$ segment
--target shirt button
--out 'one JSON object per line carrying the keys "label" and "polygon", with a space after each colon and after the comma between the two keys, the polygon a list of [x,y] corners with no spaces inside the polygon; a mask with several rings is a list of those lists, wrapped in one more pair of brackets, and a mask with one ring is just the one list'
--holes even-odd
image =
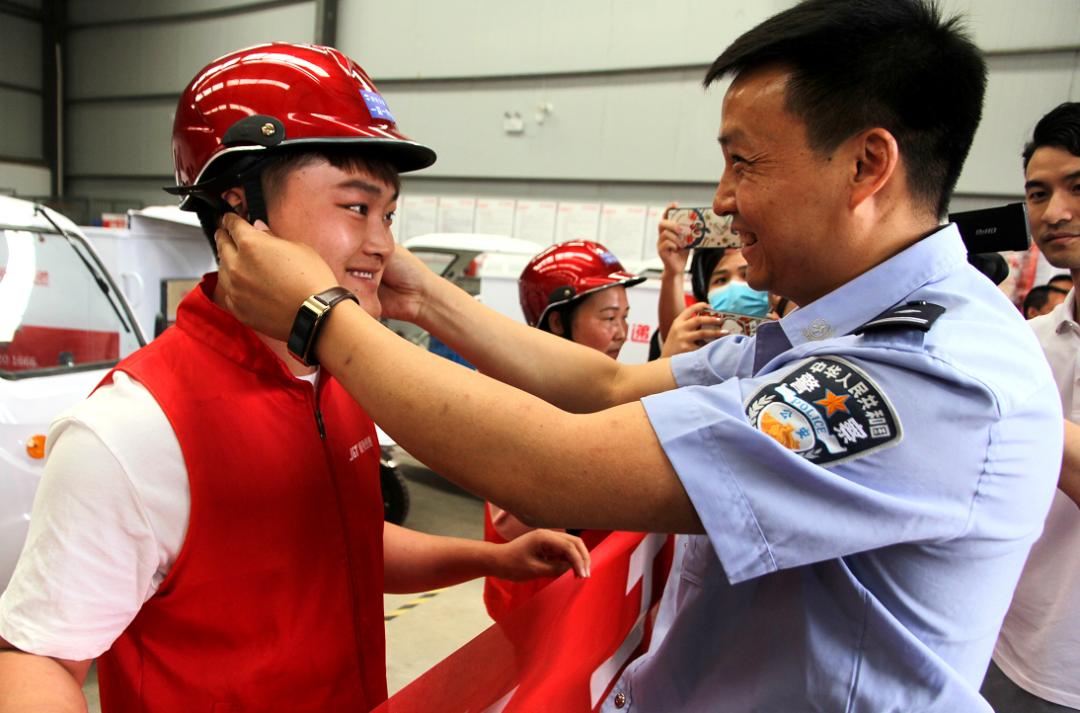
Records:
{"label": "shirt button", "polygon": [[616,708],[621,709],[625,706],[626,702],[626,697],[622,692],[618,692],[614,698],[614,704]]}

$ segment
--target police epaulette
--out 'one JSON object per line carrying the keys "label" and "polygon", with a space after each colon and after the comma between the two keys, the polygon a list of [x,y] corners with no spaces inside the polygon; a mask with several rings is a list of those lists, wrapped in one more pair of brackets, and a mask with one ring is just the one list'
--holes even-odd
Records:
{"label": "police epaulette", "polygon": [[947,310],[939,305],[922,301],[913,301],[891,308],[854,330],[852,334],[860,334],[866,332],[899,329],[916,329],[927,333],[939,317]]}

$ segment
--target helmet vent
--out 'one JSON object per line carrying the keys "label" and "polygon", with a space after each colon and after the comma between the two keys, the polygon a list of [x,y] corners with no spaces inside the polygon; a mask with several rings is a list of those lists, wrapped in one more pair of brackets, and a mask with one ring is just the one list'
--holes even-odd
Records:
{"label": "helmet vent", "polygon": [[227,147],[253,144],[268,148],[279,145],[285,138],[285,128],[282,122],[275,117],[264,115],[252,115],[239,120],[232,125],[226,132],[222,141],[223,145]]}

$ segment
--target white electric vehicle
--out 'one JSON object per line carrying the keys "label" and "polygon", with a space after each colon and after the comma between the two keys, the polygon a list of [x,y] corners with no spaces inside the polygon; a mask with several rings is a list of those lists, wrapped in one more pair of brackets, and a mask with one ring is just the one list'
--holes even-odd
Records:
{"label": "white electric vehicle", "polygon": [[113,365],[145,343],[144,336],[124,295],[78,228],[67,218],[39,204],[0,195],[0,591],[6,587],[26,537],[33,499],[43,470],[46,436],[49,424],[56,416],[88,395]]}

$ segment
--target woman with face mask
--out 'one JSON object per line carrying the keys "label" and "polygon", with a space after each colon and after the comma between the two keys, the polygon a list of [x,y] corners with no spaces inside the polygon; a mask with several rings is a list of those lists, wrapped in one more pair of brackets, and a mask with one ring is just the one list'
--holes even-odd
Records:
{"label": "woman with face mask", "polygon": [[746,282],[746,261],[738,249],[730,249],[723,254],[710,274],[707,285],[706,299],[710,308],[716,311],[764,318],[769,312],[769,293],[752,289]]}
{"label": "woman with face mask", "polygon": [[[778,319],[795,307],[786,299],[753,289],[746,283],[746,262],[738,248],[701,248],[690,250],[683,248],[689,229],[665,217],[658,226],[657,253],[663,264],[659,310],[660,356],[668,357],[697,349],[718,338],[734,333],[743,333],[744,327],[735,319],[714,317],[708,310],[752,317],[767,317]],[[684,299],[686,263],[690,259],[691,286],[695,303],[687,305]],[[676,202],[668,205],[668,211],[678,207]]]}
{"label": "woman with face mask", "polygon": [[[658,338],[654,335],[655,347],[649,358],[670,357],[680,353],[692,351],[726,334],[723,320],[709,314],[709,309],[726,312],[734,311],[727,307],[745,308],[755,295],[745,294],[742,287],[736,287],[722,298],[728,284],[738,280],[747,289],[745,282],[746,263],[737,249],[711,248],[685,249],[691,228],[667,217],[679,205],[674,202],[669,204],[658,226],[657,254],[663,265],[658,311],[659,323]],[[685,290],[685,277],[688,259],[690,263],[691,284],[694,302],[690,302]],[[710,305],[710,294],[715,291],[718,308]]]}
{"label": "woman with face mask", "polygon": [[[617,358],[628,335],[628,306],[626,289],[646,279],[625,271],[615,256],[600,244],[584,240],[566,242],[549,247],[534,257],[524,269],[519,279],[519,295],[524,316],[529,325],[553,333],[604,353],[613,359]],[[485,580],[484,599],[489,615],[497,622],[553,580],[543,578],[520,582],[489,577]],[[498,543],[510,541],[532,529],[507,512],[488,502],[485,509],[485,540]],[[590,551],[606,537],[607,531],[586,530],[578,533]]]}

